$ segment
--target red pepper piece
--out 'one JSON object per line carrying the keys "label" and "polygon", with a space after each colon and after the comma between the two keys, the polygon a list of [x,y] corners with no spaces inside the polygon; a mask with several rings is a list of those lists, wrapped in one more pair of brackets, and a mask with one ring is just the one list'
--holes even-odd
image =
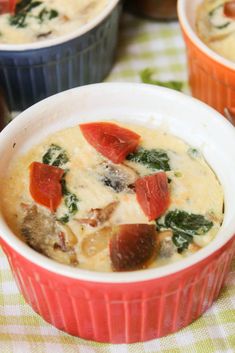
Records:
{"label": "red pepper piece", "polygon": [[9,13],[14,14],[17,1],[18,0],[0,0],[0,14]]}
{"label": "red pepper piece", "polygon": [[161,216],[165,212],[169,206],[170,202],[170,195],[168,185],[168,181],[167,176],[165,172],[158,172],[158,173],[146,176],[138,179],[135,183],[135,187],[137,200],[146,216],[147,216],[149,220],[154,220]]}
{"label": "red pepper piece", "polygon": [[30,166],[30,192],[32,197],[34,201],[48,208],[53,212],[55,212],[61,201],[62,195],[62,191],[61,180],[64,173],[63,169],[45,164],[38,162],[33,162]]}
{"label": "red pepper piece", "polygon": [[122,163],[128,154],[135,151],[138,145],[140,140],[140,136],[134,132],[128,129],[119,126],[113,123],[103,122],[95,122],[93,123],[89,123],[81,124],[80,128],[84,136],[88,143],[94,147],[97,151],[110,160],[114,163]]}

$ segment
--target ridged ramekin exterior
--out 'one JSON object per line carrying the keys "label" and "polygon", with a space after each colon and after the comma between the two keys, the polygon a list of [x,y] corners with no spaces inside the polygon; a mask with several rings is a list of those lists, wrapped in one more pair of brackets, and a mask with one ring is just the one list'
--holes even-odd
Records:
{"label": "ridged ramekin exterior", "polygon": [[68,333],[85,339],[113,343],[131,343],[149,340],[173,333],[186,326],[196,319],[209,308],[217,297],[222,287],[230,266],[235,250],[235,236],[217,251],[202,261],[182,271],[162,278],[131,283],[97,283],[65,277],[44,269],[30,262],[2,241],[3,249],[7,256],[17,283],[25,299],[32,307],[38,313],[47,321],[58,328]]}
{"label": "ridged ramekin exterior", "polygon": [[121,2],[118,2],[110,14],[100,23],[96,27],[84,34],[69,41],[54,46],[31,50],[19,51],[0,51],[0,85],[6,94],[7,100],[10,110],[22,111],[33,104],[49,96],[73,87],[100,82],[106,77],[112,66],[115,54],[117,44],[119,21],[121,10]]}
{"label": "ridged ramekin exterior", "polygon": [[[182,30],[186,46],[189,78],[189,82],[191,89],[192,95],[211,106],[224,115],[225,113],[225,108],[234,113],[235,111],[235,71],[221,64],[204,53],[198,45],[197,47],[188,35],[183,26]],[[232,121],[235,125],[235,114]]]}

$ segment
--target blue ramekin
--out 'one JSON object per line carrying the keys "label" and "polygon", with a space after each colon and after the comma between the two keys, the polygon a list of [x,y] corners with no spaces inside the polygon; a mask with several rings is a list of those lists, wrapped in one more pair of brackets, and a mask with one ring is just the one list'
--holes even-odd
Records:
{"label": "blue ramekin", "polygon": [[70,88],[102,81],[108,74],[112,66],[115,54],[115,49],[117,44],[119,20],[121,12],[121,0],[110,0],[108,4],[102,13],[92,21],[75,32],[58,38],[34,43],[13,45],[7,44],[0,44],[0,85],[5,93],[7,102],[10,110],[21,111],[35,103],[49,96]]}

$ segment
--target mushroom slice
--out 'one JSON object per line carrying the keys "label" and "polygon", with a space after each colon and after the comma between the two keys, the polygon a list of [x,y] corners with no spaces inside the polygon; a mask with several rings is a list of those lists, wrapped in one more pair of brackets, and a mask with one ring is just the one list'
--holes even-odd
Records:
{"label": "mushroom slice", "polygon": [[62,228],[66,235],[67,241],[70,245],[71,246],[73,246],[77,244],[78,240],[76,236],[72,230],[69,226],[65,224],[61,224],[60,227]]}
{"label": "mushroom slice", "polygon": [[78,263],[74,248],[72,243],[70,243],[69,238],[66,233],[62,231],[57,222],[54,214],[47,212],[45,212],[37,207],[36,205],[28,206],[22,205],[23,210],[25,214],[22,224],[21,228],[21,232],[25,239],[28,245],[37,251],[57,261],[65,264],[74,265],[74,267]]}
{"label": "mushroom slice", "polygon": [[177,249],[172,240],[172,238],[173,234],[171,230],[165,230],[167,231],[159,232],[157,238],[157,243],[158,253],[160,257],[165,258],[169,258],[174,255],[177,251]]}
{"label": "mushroom slice", "polygon": [[110,241],[110,257],[112,265],[114,271],[130,271],[145,268],[150,262],[153,258],[155,254],[156,246],[156,234],[155,225],[151,224],[125,224],[114,227],[113,235]]}
{"label": "mushroom slice", "polygon": [[97,168],[98,177],[101,182],[106,186],[110,188],[115,192],[117,193],[124,192],[133,192],[133,185],[136,180],[138,177],[138,173],[132,168],[123,164],[117,165],[107,162],[102,162]]}
{"label": "mushroom slice", "polygon": [[76,219],[79,223],[86,224],[90,225],[92,227],[96,227],[103,224],[104,223],[109,220],[112,214],[115,210],[117,206],[120,203],[117,201],[115,201],[108,204],[108,205],[103,208],[92,208],[89,212],[87,218]]}
{"label": "mushroom slice", "polygon": [[114,230],[113,227],[105,227],[93,233],[87,235],[83,240],[81,244],[81,249],[84,255],[88,257],[91,257],[96,255],[108,247],[109,241],[112,236]]}

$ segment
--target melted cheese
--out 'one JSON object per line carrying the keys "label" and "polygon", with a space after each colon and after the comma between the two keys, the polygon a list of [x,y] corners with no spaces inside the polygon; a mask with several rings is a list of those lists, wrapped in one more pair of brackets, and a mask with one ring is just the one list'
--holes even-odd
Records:
{"label": "melted cheese", "polygon": [[[99,271],[111,271],[108,246],[93,256],[87,256],[82,249],[83,240],[101,228],[116,224],[149,223],[147,218],[136,200],[135,192],[121,192],[117,193],[111,188],[102,183],[99,177],[99,166],[108,160],[97,152],[84,138],[78,125],[55,133],[34,147],[11,166],[5,179],[1,181],[2,185],[1,192],[1,203],[3,212],[8,224],[18,237],[22,237],[21,230],[23,217],[22,204],[34,204],[29,191],[29,165],[34,161],[42,162],[42,157],[52,143],[60,146],[65,149],[69,157],[68,165],[69,171],[66,176],[67,185],[70,191],[76,194],[79,200],[79,209],[77,213],[67,224],[77,239],[76,251],[79,262],[79,267]],[[195,236],[195,243],[202,247],[206,246],[215,236],[223,219],[223,191],[214,173],[199,152],[193,158],[189,146],[180,139],[160,130],[154,130],[134,125],[123,125],[141,135],[141,146],[148,149],[157,148],[165,149],[170,159],[171,171],[166,173],[171,180],[170,186],[171,198],[170,210],[179,209],[192,213],[204,215],[213,221],[214,225],[205,236]],[[77,221],[86,218],[92,208],[102,208],[115,201],[119,204],[108,221],[100,227],[95,228]],[[171,258],[158,258],[152,263],[151,267],[161,266],[167,263],[176,261],[191,254],[191,249],[181,254],[175,253]],[[129,161],[125,161],[125,165],[142,176],[152,173],[150,169],[142,165]],[[57,211],[57,216],[63,215],[66,209],[62,202]],[[44,211],[50,213],[43,206]]]}
{"label": "melted cheese", "polygon": [[[29,43],[57,37],[75,31],[86,24],[98,15],[104,8],[108,4],[107,0],[40,0],[41,4],[38,6],[32,8],[27,14],[22,26],[11,24],[12,18],[11,14],[4,14],[0,15],[0,43],[11,44],[18,44]],[[32,0],[32,4],[36,1]]]}
{"label": "melted cheese", "polygon": [[206,45],[217,53],[226,58],[234,62],[235,62],[235,20],[224,15],[223,7],[225,2],[228,0],[204,0],[198,9],[196,20],[196,30],[198,34],[201,39]]}

